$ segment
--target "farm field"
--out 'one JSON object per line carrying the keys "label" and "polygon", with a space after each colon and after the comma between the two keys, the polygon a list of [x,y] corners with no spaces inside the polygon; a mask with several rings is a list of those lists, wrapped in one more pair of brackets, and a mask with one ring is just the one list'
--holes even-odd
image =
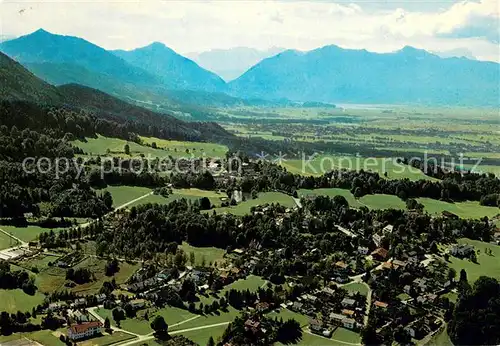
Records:
{"label": "farm field", "polygon": [[35,341],[44,346],[65,346],[66,344],[60,341],[59,336],[61,333],[66,334],[66,328],[62,328],[55,331],[49,330],[42,330],[34,332],[28,333],[18,333],[7,336],[0,336],[0,346],[4,342],[12,341],[21,339],[25,341],[27,339]]}
{"label": "farm field", "polygon": [[[298,190],[299,197],[306,196],[323,195],[331,197],[338,195],[344,196],[348,202],[350,207],[357,208],[365,206],[371,209],[385,209],[389,208],[402,209],[406,209],[406,203],[394,195],[374,194],[376,195],[365,195],[357,200],[350,191],[346,189],[332,188],[322,188],[320,189],[308,190],[304,189]],[[481,206],[477,201],[469,201],[452,203],[428,198],[417,198],[417,200],[424,205],[425,211],[431,214],[440,214],[445,210],[453,213],[463,218],[470,218],[475,219],[487,216],[490,218],[500,214],[500,208],[495,207]]]}
{"label": "farm field", "polygon": [[150,145],[155,142],[157,146],[162,152],[175,158],[178,157],[189,157],[192,155],[195,157],[207,156],[205,157],[218,157],[220,158],[225,157],[226,152],[228,151],[228,147],[223,145],[213,143],[201,142],[193,142],[181,141],[167,140],[151,137],[140,137],[143,143]]}
{"label": "farm field", "polygon": [[71,142],[76,146],[82,149],[88,156],[106,155],[122,157],[130,157],[124,153],[124,148],[127,143],[130,149],[130,156],[138,156],[142,154],[161,158],[166,157],[170,154],[168,152],[160,149],[154,149],[150,147],[140,145],[134,142],[126,141],[122,139],[102,136],[100,135],[96,138],[86,138],[86,142],[78,140]]}
{"label": "farm field", "polygon": [[[465,239],[458,239],[458,243],[463,244],[469,244],[473,246],[475,250],[480,252],[477,256],[477,264],[465,259],[460,259],[453,256],[448,257],[450,261],[449,266],[455,269],[458,275],[461,269],[465,269],[469,283],[476,281],[481,276],[488,276],[500,280],[500,246],[475,240]],[[489,249],[492,251],[492,255],[486,254],[484,249]]]}
{"label": "farm field", "polygon": [[0,250],[1,250],[15,246],[19,243],[18,242],[4,233],[2,232],[0,232]]}
{"label": "farm field", "polygon": [[198,200],[203,197],[208,197],[212,204],[216,206],[220,205],[220,197],[227,197],[227,194],[219,193],[215,191],[202,190],[200,189],[192,188],[190,189],[173,189],[173,193],[167,197],[164,197],[160,195],[151,195],[144,198],[136,202],[130,204],[129,207],[144,204],[151,203],[166,204],[170,203],[175,200],[178,200],[184,198],[191,201]]}
{"label": "farm field", "polygon": [[[235,206],[224,207],[218,208],[213,209],[219,214],[224,213],[239,215],[244,215],[250,212],[251,207],[261,205],[274,203],[275,204],[279,204],[283,206],[291,208],[296,206],[296,205],[292,197],[280,192],[263,192],[265,193],[260,193],[256,199],[248,199],[242,202]],[[208,211],[212,213],[212,210]]]}
{"label": "farm field", "polygon": [[[160,309],[152,308],[148,309],[149,321],[143,319],[135,318],[130,319],[130,318],[120,321],[120,328],[126,331],[138,334],[142,334],[144,335],[153,332],[150,326],[151,321],[153,320],[155,316],[159,315],[163,316],[166,322],[170,326],[169,330],[174,330],[172,326],[173,325],[191,318],[197,316],[185,310],[173,307],[167,307]],[[103,318],[108,317],[112,324],[116,326],[112,316],[112,310],[108,310],[103,308],[99,308],[101,309],[95,310],[97,314]]]}
{"label": "farm field", "polygon": [[195,261],[196,265],[201,265],[204,259],[206,265],[217,262],[219,263],[224,261],[223,257],[225,253],[225,250],[213,247],[194,247],[184,241],[180,247],[188,256],[192,251],[195,255]]}
{"label": "farm field", "polygon": [[358,199],[356,199],[352,193],[348,189],[332,188],[320,188],[322,189],[308,190],[304,189],[298,190],[299,196],[315,196],[322,195],[332,197],[338,195],[344,196],[348,202],[350,207],[355,208],[360,208],[361,206],[365,206],[371,209],[385,209],[389,208],[402,209],[406,209],[406,204],[399,197],[392,195],[379,194],[371,195],[366,195]]}
{"label": "farm field", "polygon": [[135,199],[143,196],[151,192],[152,190],[148,188],[144,187],[132,186],[109,186],[101,190],[95,190],[99,193],[103,193],[104,191],[108,191],[111,193],[113,200],[113,207],[117,207]]}
{"label": "farm field", "polygon": [[443,201],[426,198],[418,198],[417,200],[424,205],[426,211],[432,214],[441,214],[445,210],[453,213],[457,215],[462,218],[471,218],[475,219],[487,216],[490,218],[500,213],[500,208],[496,207],[482,206],[476,201],[471,201],[451,203]]}
{"label": "farm field", "polygon": [[6,225],[1,225],[0,228],[18,238],[26,242],[28,242],[37,239],[40,234],[46,232],[54,231],[56,233],[64,228],[43,228],[38,226],[34,226],[30,225],[26,227],[17,227]]}
{"label": "farm field", "polygon": [[44,299],[44,295],[38,292],[37,292],[32,296],[25,293],[22,289],[18,289],[8,290],[0,289],[0,311],[6,311],[10,313],[15,313],[18,311],[27,312],[27,311],[31,312],[32,308],[42,303]]}
{"label": "farm field", "polygon": [[350,156],[320,155],[310,160],[305,157],[302,159],[284,161],[280,164],[290,172],[297,174],[318,176],[335,169],[361,170],[377,172],[382,176],[387,172],[388,179],[402,179],[407,178],[411,180],[418,180],[422,179],[433,180],[418,169],[405,165],[397,163],[393,158],[365,158]]}

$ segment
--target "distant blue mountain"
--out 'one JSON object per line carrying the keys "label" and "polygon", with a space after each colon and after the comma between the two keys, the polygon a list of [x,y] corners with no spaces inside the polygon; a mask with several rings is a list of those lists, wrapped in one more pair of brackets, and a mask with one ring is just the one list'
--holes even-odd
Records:
{"label": "distant blue mountain", "polygon": [[161,43],[156,42],[148,46],[128,51],[120,50],[112,51],[115,55],[123,59],[132,65],[143,69],[152,74],[161,78],[163,85],[170,89],[185,89],[207,91],[211,92],[220,91],[224,91],[226,86],[224,81],[217,75],[200,67],[193,61],[185,57],[178,54],[174,51]]}
{"label": "distant blue mountain", "polygon": [[237,79],[229,83],[229,90],[234,96],[274,99],[285,98],[298,101],[315,101],[337,103],[386,103],[393,104],[417,103],[422,104],[498,106],[499,99],[500,65],[492,62],[473,61],[463,58],[441,58],[424,50],[408,47],[392,53],[379,54],[361,50],[350,50],[331,45],[307,52],[288,50],[258,63]]}
{"label": "distant blue mountain", "polygon": [[[93,82],[87,75],[102,75],[124,83],[145,86],[159,84],[159,79],[143,70],[129,64],[120,58],[100,47],[78,37],[55,35],[41,29],[34,33],[1,43],[0,50],[25,66],[31,64],[37,64],[37,75],[46,80],[60,84],[78,82],[80,78],[85,80],[85,84],[94,87],[99,87],[98,81]],[[64,74],[71,69],[74,65],[74,70],[69,78]],[[45,66],[49,71],[45,73]],[[60,64],[60,72],[57,71]]]}

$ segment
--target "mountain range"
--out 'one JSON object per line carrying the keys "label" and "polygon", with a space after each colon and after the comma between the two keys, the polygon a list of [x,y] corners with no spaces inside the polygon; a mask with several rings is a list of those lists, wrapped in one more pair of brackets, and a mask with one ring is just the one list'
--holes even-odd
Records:
{"label": "mountain range", "polygon": [[288,50],[265,60],[254,66],[240,77],[229,84],[232,94],[266,98],[286,98],[292,100],[311,100],[325,102],[393,104],[478,105],[498,106],[499,96],[499,79],[500,65],[492,62],[473,61],[463,58],[441,58],[424,50],[408,47],[392,53],[379,54],[361,50],[349,50],[332,45],[307,52]]}
{"label": "mountain range", "polygon": [[[25,66],[37,76],[54,85],[73,83],[85,85],[151,108],[162,110],[189,105],[193,107],[203,106],[268,105],[280,100],[299,102],[404,104],[487,106],[498,106],[500,65],[492,62],[475,61],[464,58],[443,58],[423,50],[407,47],[395,52],[382,54],[359,50],[345,49],[332,45],[306,52],[288,50],[261,60],[236,79],[228,83],[214,73],[201,67],[193,61],[178,54],[161,43],[154,43],[148,46],[128,51],[108,51],[80,38],[52,34],[41,29],[31,34],[0,43],[0,50]],[[206,62],[224,55],[231,57],[250,55],[249,51],[236,50],[232,52],[216,51],[209,56],[203,55]]]}
{"label": "mountain range", "polygon": [[214,123],[184,122],[170,115],[157,113],[152,111],[126,102],[96,89],[76,84],[69,84],[54,86],[40,79],[16,62],[4,54],[0,52],[0,101],[20,104],[10,108],[25,109],[32,109],[36,115],[36,110],[46,106],[87,111],[102,119],[112,120],[118,124],[125,126],[133,122],[140,128],[159,127],[168,138],[203,141],[207,140],[229,140],[233,137],[220,126]]}

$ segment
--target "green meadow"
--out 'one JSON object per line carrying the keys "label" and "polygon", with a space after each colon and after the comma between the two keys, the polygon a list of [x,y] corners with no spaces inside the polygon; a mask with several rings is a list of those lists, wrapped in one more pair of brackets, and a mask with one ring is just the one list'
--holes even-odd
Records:
{"label": "green meadow", "polygon": [[214,262],[221,263],[224,259],[225,250],[213,247],[194,247],[184,241],[180,247],[189,257],[189,253],[193,252],[195,256],[195,265],[202,265],[203,258],[207,267],[211,263],[216,263]]}
{"label": "green meadow", "polygon": [[140,137],[144,144],[152,145],[152,143],[156,143],[157,148],[161,149],[169,155],[173,157],[185,157],[191,155],[195,157],[200,157],[204,156],[209,157],[225,157],[226,152],[228,151],[228,147],[223,145],[213,143],[201,142],[191,142],[183,141],[167,140],[151,137]]}
{"label": "green meadow", "polygon": [[[469,244],[473,246],[476,251],[477,257],[477,264],[467,259],[460,259],[453,256],[449,256],[449,266],[455,269],[458,275],[463,268],[466,272],[469,283],[476,281],[481,276],[488,276],[500,280],[500,246],[484,242],[463,238],[465,239],[459,239],[458,243],[463,244]],[[486,254],[485,249],[491,250],[492,254]]]}
{"label": "green meadow", "polygon": [[43,228],[39,226],[35,226],[31,225],[24,227],[18,227],[6,225],[0,225],[0,228],[18,238],[26,242],[28,242],[37,239],[41,233],[53,231],[57,233],[58,232],[64,228],[53,228],[55,229],[47,228]]}
{"label": "green meadow", "polygon": [[109,186],[101,190],[95,190],[99,193],[103,193],[105,190],[111,193],[113,200],[113,207],[117,207],[122,205],[128,202],[143,196],[151,192],[152,190],[148,188],[144,187],[132,186]]}
{"label": "green meadow", "polygon": [[491,218],[499,214],[500,214],[500,208],[496,207],[482,206],[476,201],[470,201],[451,203],[443,201],[427,198],[418,198],[417,200],[424,205],[426,211],[432,214],[441,214],[445,210],[453,213],[457,215],[462,218],[470,218],[475,219],[487,216]]}
{"label": "green meadow", "polygon": [[43,303],[44,299],[44,295],[37,291],[33,296],[27,294],[21,289],[16,289],[8,290],[0,289],[0,311],[6,311],[10,313],[16,313],[17,311],[26,312],[31,312],[32,308],[38,305]]}
{"label": "green meadow", "polygon": [[[358,199],[347,189],[333,188],[323,188],[311,190],[302,189],[298,191],[300,197],[315,196],[322,195],[332,197],[336,195],[344,196],[348,202],[350,207],[355,208],[359,208],[365,206],[371,209],[386,209],[390,208],[399,209],[406,209],[406,203],[396,196],[382,194],[366,195]],[[417,200],[424,205],[425,211],[431,214],[441,215],[442,211],[446,210],[455,214],[462,218],[468,218],[475,219],[487,216],[490,218],[500,214],[500,208],[496,207],[481,206],[478,201],[469,201],[452,203],[428,198],[418,198]]]}
{"label": "green meadow", "polygon": [[292,208],[296,206],[296,205],[292,197],[283,193],[279,192],[263,192],[265,193],[260,193],[256,199],[248,199],[239,203],[239,204],[235,206],[223,207],[214,209],[218,214],[222,213],[226,213],[238,215],[244,215],[250,213],[250,209],[255,206],[274,203],[275,204],[279,204],[286,207]]}
{"label": "green meadow", "polygon": [[389,179],[402,179],[407,178],[411,180],[432,179],[419,170],[409,166],[398,163],[393,158],[366,158],[350,156],[319,155],[309,160],[306,156],[302,159],[284,161],[280,164],[290,172],[295,174],[319,176],[332,170],[344,169],[357,171],[362,170],[376,172],[383,176],[386,172]]}
{"label": "green meadow", "polygon": [[[140,137],[144,145],[122,139],[102,136],[98,134],[97,138],[88,138],[84,141],[79,140],[73,141],[74,145],[82,149],[89,156],[108,155],[120,157],[131,157],[143,155],[162,158],[171,156],[175,158],[184,157],[224,157],[229,148],[225,146],[213,143],[180,141],[167,140],[151,137]],[[130,155],[125,154],[125,145],[129,144]],[[153,143],[156,143],[156,148],[152,148]]]}

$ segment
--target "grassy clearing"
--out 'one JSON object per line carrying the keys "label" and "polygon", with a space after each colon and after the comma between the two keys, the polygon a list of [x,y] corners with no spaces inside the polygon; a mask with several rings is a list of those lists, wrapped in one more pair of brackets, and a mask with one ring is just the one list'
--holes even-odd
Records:
{"label": "grassy clearing", "polygon": [[202,265],[203,259],[205,260],[205,264],[209,266],[209,263],[213,263],[217,262],[219,263],[224,261],[223,257],[225,253],[225,250],[213,247],[194,247],[184,241],[180,247],[185,253],[189,255],[193,251],[195,255],[195,261],[196,265]]}
{"label": "grassy clearing", "polygon": [[371,209],[387,209],[391,208],[396,209],[406,209],[406,205],[404,201],[403,201],[398,197],[393,195],[379,194],[373,195],[366,195],[360,198],[359,200],[361,204]]}
{"label": "grassy clearing", "polygon": [[[194,328],[201,326],[227,322],[231,322],[235,317],[239,315],[241,311],[237,310],[230,306],[229,305],[227,311],[220,311],[207,315],[203,315],[180,325],[171,328],[174,330],[180,330]],[[210,304],[215,300],[217,300],[224,296],[226,291],[231,289],[256,291],[260,287],[265,286],[266,281],[259,277],[251,275],[245,279],[237,281],[227,286],[219,292],[217,296],[212,295],[204,296],[199,296],[201,302],[197,303],[197,307],[202,302],[205,305]],[[211,335],[208,330],[206,334],[201,333],[202,337],[208,337]]]}
{"label": "grassy clearing", "polygon": [[361,339],[359,334],[353,331],[343,328],[339,328],[332,334],[332,339],[337,340],[344,341],[344,342],[360,344]]}
{"label": "grassy clearing", "polygon": [[343,288],[350,292],[358,292],[361,294],[366,296],[368,293],[368,288],[365,284],[359,283],[354,282],[343,286],[341,287]]}
{"label": "grassy clearing", "polygon": [[500,208],[496,207],[481,206],[479,202],[473,201],[460,202],[454,203],[450,203],[438,200],[427,198],[419,198],[418,201],[424,205],[426,211],[432,214],[441,214],[444,209],[455,214],[462,218],[471,218],[475,219],[487,216],[490,218],[500,213]]}
{"label": "grassy clearing", "polygon": [[411,180],[428,179],[432,179],[419,170],[409,166],[397,163],[393,158],[365,158],[349,156],[321,155],[309,160],[307,158],[295,160],[288,160],[283,162],[282,166],[286,168],[289,172],[297,174],[318,176],[335,169],[362,170],[376,172],[383,176],[386,171],[389,179],[400,179],[407,178]]}
{"label": "grassy clearing", "polygon": [[453,344],[449,337],[448,333],[447,332],[447,328],[444,328],[441,332],[435,335],[430,341],[428,345],[433,346],[453,346]]}
{"label": "grassy clearing", "polygon": [[212,143],[179,141],[167,140],[151,137],[140,137],[144,143],[149,144],[156,143],[157,147],[165,153],[174,157],[189,157],[192,155],[196,157],[206,156],[207,157],[225,157],[225,155],[228,150],[227,146]]}
{"label": "grassy clearing", "polygon": [[257,291],[258,287],[263,287],[266,283],[266,281],[260,277],[252,275],[250,275],[244,279],[237,280],[229,285],[225,286],[216,296],[212,295],[204,296],[200,296],[200,301],[204,304],[211,304],[214,300],[219,299],[225,295],[225,292],[234,289],[242,291],[243,290]]}
{"label": "grassy clearing", "polygon": [[350,207],[355,208],[360,208],[361,206],[365,206],[371,209],[385,209],[389,208],[402,209],[406,209],[406,203],[396,196],[383,194],[367,195],[357,199],[354,196],[349,190],[337,188],[320,188],[322,189],[308,190],[303,189],[298,191],[299,196],[314,196],[323,195],[332,197],[338,195],[344,196],[348,202]]}
{"label": "grassy clearing", "polygon": [[109,186],[102,190],[96,190],[99,192],[109,191],[113,198],[113,207],[117,207],[126,203],[130,201],[145,195],[151,192],[151,189],[143,187],[131,186]]}
{"label": "grassy clearing", "polygon": [[[218,339],[221,338],[224,332],[227,327],[226,325],[221,325],[223,326],[218,326],[209,328],[186,332],[180,333],[180,334],[200,345],[206,345],[211,336],[217,342]],[[184,325],[179,326],[184,328]]]}
{"label": "grassy clearing", "polygon": [[44,346],[65,346],[66,344],[60,341],[58,335],[62,334],[66,334],[66,328],[61,328],[56,331],[48,330],[43,330],[30,333],[16,333],[8,336],[4,336],[0,335],[0,345],[9,341],[21,340],[26,343],[26,339],[32,340]]}
{"label": "grassy clearing", "polygon": [[12,246],[16,246],[18,243],[17,241],[7,235],[2,232],[0,232],[0,250],[12,247]]}
{"label": "grassy clearing", "polygon": [[220,198],[223,197],[227,197],[227,195],[216,191],[201,190],[194,188],[189,189],[173,189],[173,193],[166,197],[159,195],[151,195],[129,205],[131,206],[145,204],[150,203],[167,204],[180,199],[184,198],[189,201],[193,201],[198,200],[203,197],[207,197],[211,202],[213,206],[219,206],[221,201]]}
{"label": "grassy clearing", "polygon": [[[495,245],[479,241],[467,239],[464,238],[457,241],[461,244],[469,244],[474,246],[477,256],[477,264],[470,261],[450,256],[449,260],[450,260],[449,266],[455,269],[459,273],[461,269],[466,269],[468,280],[471,283],[477,280],[481,276],[486,276],[493,277],[500,280],[500,246]],[[485,249],[491,249],[493,255],[488,255],[485,253]],[[480,254],[477,254],[478,249]]]}
{"label": "grassy clearing", "polygon": [[296,206],[295,202],[294,202],[292,197],[280,192],[266,192],[259,194],[258,198],[254,199],[249,199],[238,204],[239,205],[234,206],[218,208],[213,209],[219,214],[222,213],[228,213],[238,215],[244,215],[250,212],[251,207],[261,205],[274,203],[275,204],[279,204],[283,206],[291,208]]}
{"label": "grassy clearing", "polygon": [[[348,202],[350,207],[355,208],[359,208],[365,206],[371,209],[385,209],[389,208],[400,209],[406,209],[406,203],[396,196],[392,195],[379,194],[371,195],[365,195],[357,200],[350,191],[346,189],[334,188],[319,188],[321,189],[310,190],[302,189],[298,191],[299,197],[315,196],[322,195],[332,197],[338,195],[344,196]],[[417,200],[424,205],[425,211],[431,214],[440,214],[445,210],[452,212],[462,218],[471,218],[475,219],[487,216],[490,218],[500,214],[500,208],[496,207],[481,206],[477,201],[472,201],[450,203],[429,198],[418,198]]]}
{"label": "grassy clearing", "polygon": [[43,228],[38,226],[34,226],[30,225],[26,227],[16,227],[12,226],[2,225],[0,228],[18,238],[26,242],[28,242],[37,239],[40,234],[46,232],[54,231],[56,233],[64,228],[53,228],[55,229],[47,228]]}
{"label": "grassy clearing", "polygon": [[42,303],[44,299],[44,295],[38,292],[37,292],[32,296],[25,293],[20,289],[8,290],[0,289],[0,311],[6,311],[10,313],[15,313],[18,311],[27,312],[27,311],[31,312],[32,308]]}
{"label": "grassy clearing", "polygon": [[301,327],[307,327],[309,324],[310,317],[294,312],[288,309],[281,308],[279,311],[274,311],[269,313],[268,316],[271,318],[277,317],[278,319],[281,318],[285,321],[289,319],[294,319],[299,323]]}
{"label": "grassy clearing", "polygon": [[[162,315],[169,326],[197,316],[185,310],[173,307],[167,307],[158,310],[154,309],[148,309],[149,321],[139,318],[127,319],[120,322],[120,328],[126,331],[139,334],[148,334],[154,331],[150,327],[151,320],[152,322],[156,315]],[[109,310],[102,308],[95,311],[103,318],[109,317],[111,324],[117,326],[112,316],[112,310]],[[170,330],[174,330],[175,326],[168,329]],[[185,328],[177,328],[181,330]]]}
{"label": "grassy clearing", "polygon": [[82,149],[87,154],[92,156],[101,155],[106,155],[122,157],[130,157],[124,153],[125,144],[128,144],[130,149],[130,156],[149,155],[162,158],[168,156],[169,152],[159,149],[154,149],[150,147],[140,145],[134,142],[126,141],[122,139],[106,137],[100,135],[96,138],[87,138],[85,142],[79,140],[72,142],[72,144]]}
{"label": "grassy clearing", "polygon": [[348,202],[350,207],[354,208],[358,208],[362,206],[362,205],[354,196],[350,191],[346,189],[334,188],[321,188],[319,189],[310,190],[304,189],[298,190],[299,197],[316,196],[320,196],[318,195],[333,197],[339,195],[345,197]]}
{"label": "grassy clearing", "polygon": [[126,282],[130,277],[140,266],[138,263],[130,264],[122,261],[119,266],[120,270],[114,276],[108,277],[104,275],[104,268],[107,261],[89,257],[84,260],[75,266],[74,268],[86,268],[92,271],[96,279],[96,280],[82,285],[78,285],[72,289],[73,292],[86,295],[95,294],[99,291],[105,281],[110,281],[114,278],[117,284],[119,285]]}

